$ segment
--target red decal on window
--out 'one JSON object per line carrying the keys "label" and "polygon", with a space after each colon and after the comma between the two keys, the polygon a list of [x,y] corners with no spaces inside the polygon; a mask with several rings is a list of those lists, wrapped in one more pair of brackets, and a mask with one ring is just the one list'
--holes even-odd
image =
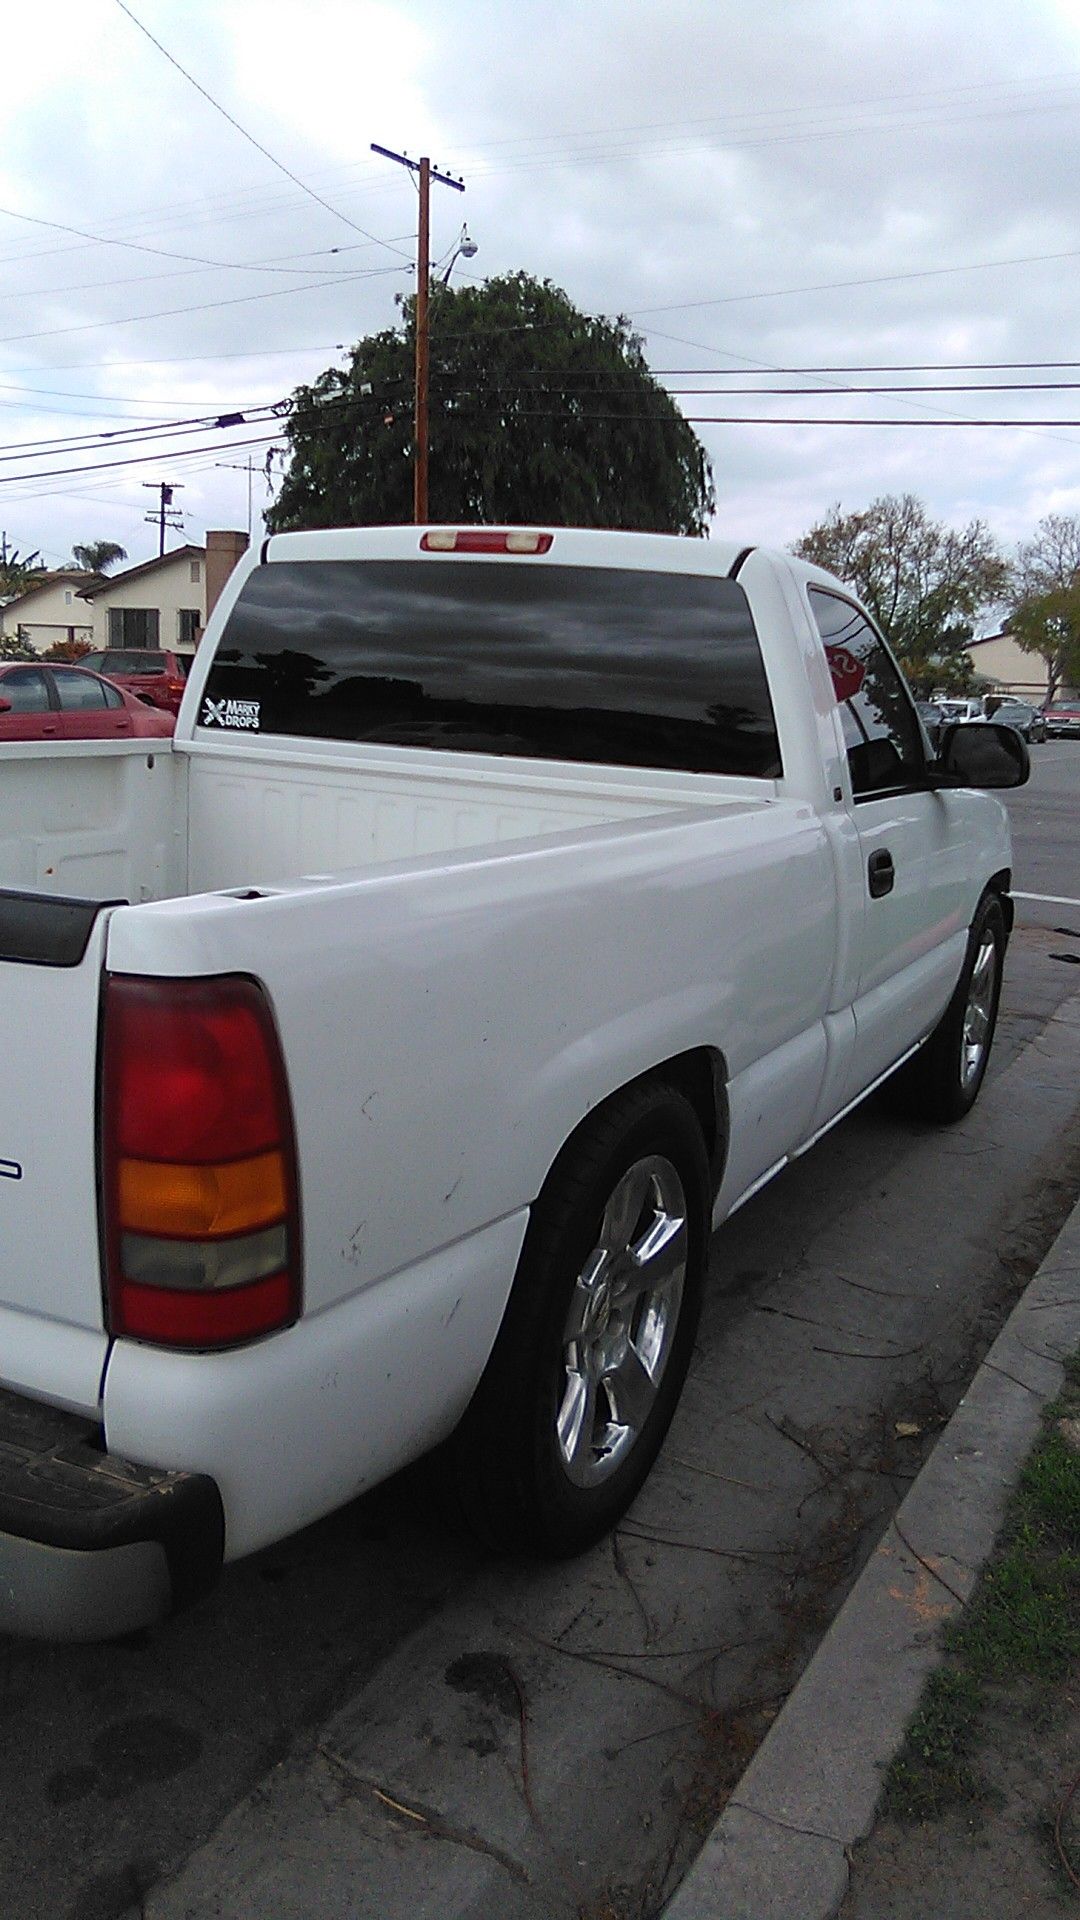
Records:
{"label": "red decal on window", "polygon": [[861,689],[865,676],[865,666],[846,646],[827,644],[825,649],[830,668],[835,696],[839,704],[854,697]]}

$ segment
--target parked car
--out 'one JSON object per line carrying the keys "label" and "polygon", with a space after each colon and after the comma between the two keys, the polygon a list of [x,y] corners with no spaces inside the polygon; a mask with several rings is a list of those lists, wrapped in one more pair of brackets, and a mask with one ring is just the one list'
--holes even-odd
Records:
{"label": "parked car", "polygon": [[943,724],[966,724],[986,721],[987,714],[980,698],[943,698],[934,702],[941,714]]}
{"label": "parked car", "polygon": [[1043,714],[1025,702],[1010,697],[1001,700],[993,705],[988,714],[996,723],[1013,726],[1027,742],[1043,742],[1046,738],[1046,727]]}
{"label": "parked car", "polygon": [[172,713],[178,713],[186,681],[191,656],[168,650],[154,649],[110,649],[85,655],[82,664],[107,678],[150,705]]}
{"label": "parked car", "polygon": [[169,736],[174,729],[175,715],[154,709],[99,674],[83,667],[42,661],[0,663],[0,742],[57,739],[99,739]]}
{"label": "parked car", "polygon": [[692,1357],[711,1230],[880,1084],[924,1122],[961,1120],[987,1072],[1012,909],[1009,819],[996,793],[1028,778],[1028,748],[1008,726],[955,727],[932,761],[906,683],[873,622],[837,579],[788,555],[729,543],[601,531],[406,527],[274,535],[238,565],[211,615],[172,740],[152,754],[117,740],[78,755],[13,748],[0,771],[0,1630],[86,1638],[123,1633],[199,1596],[228,1562],[305,1527],[439,1443],[456,1505],[503,1549],[566,1556],[618,1522],[659,1451]]}
{"label": "parked car", "polygon": [[1047,737],[1080,737],[1080,700],[1068,700],[1051,702],[1042,709],[1042,717]]}
{"label": "parked car", "polygon": [[939,704],[929,700],[915,700],[916,710],[925,730],[933,753],[937,753],[941,737],[946,721]]}

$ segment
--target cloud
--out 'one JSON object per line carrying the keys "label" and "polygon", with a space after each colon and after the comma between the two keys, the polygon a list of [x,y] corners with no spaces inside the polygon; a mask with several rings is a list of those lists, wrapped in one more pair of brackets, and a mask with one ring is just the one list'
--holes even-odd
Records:
{"label": "cloud", "polygon": [[[798,385],[799,396],[682,398],[686,412],[743,415],[750,424],[699,428],[715,463],[722,529],[744,539],[792,540],[835,499],[853,507],[886,490],[915,490],[936,515],[960,522],[979,512],[1012,541],[1047,510],[1072,510],[1079,431],[917,427],[927,408],[978,417],[1080,419],[1076,394],[841,395],[844,373],[754,383],[743,363],[825,367],[1077,359],[1077,260],[1033,257],[1080,254],[1073,125],[1080,96],[1080,7],[1036,0],[1022,11],[988,0],[972,18],[933,0],[886,12],[852,0],[777,0],[752,20],[726,0],[518,0],[441,1],[293,0],[132,0],[133,10],[219,102],[328,207],[283,175],[185,81],[118,8],[53,0],[45,59],[38,15],[22,13],[4,25],[10,87],[0,161],[0,205],[113,240],[109,247],[0,215],[0,437],[6,444],[273,399],[335,359],[335,347],[394,321],[394,296],[411,286],[416,191],[406,173],[369,153],[373,138],[466,173],[467,195],[433,194],[433,251],[448,253],[464,214],[479,245],[473,276],[522,267],[559,283],[585,309],[630,315],[656,367],[734,368],[709,385]],[[91,531],[140,549],[141,482],[167,472],[154,467],[0,486],[0,519],[17,541],[61,552]],[[214,462],[249,457],[214,435],[208,454],[175,454],[191,534],[246,519],[246,477]],[[910,418],[911,428],[752,425],[754,416]],[[68,390],[64,399],[13,392],[18,385]],[[81,462],[36,453],[27,469]]]}

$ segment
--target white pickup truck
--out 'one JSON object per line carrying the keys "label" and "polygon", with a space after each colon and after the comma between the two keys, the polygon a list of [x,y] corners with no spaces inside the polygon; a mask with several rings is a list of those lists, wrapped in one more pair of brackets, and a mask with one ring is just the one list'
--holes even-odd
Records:
{"label": "white pickup truck", "polygon": [[236,570],[194,661],[173,741],[8,745],[0,758],[0,1628],[83,1639],[124,1632],[202,1594],[226,1562],[293,1533],[435,1446],[468,1516],[497,1543],[565,1555],[595,1539],[632,1500],[660,1446],[689,1365],[711,1226],[720,1221],[887,1076],[924,1117],[958,1118],[974,1100],[988,1061],[1010,916],[1010,837],[1000,801],[976,789],[1026,779],[1026,748],[1010,728],[954,728],[934,761],[902,678],[871,621],[836,580],[783,554],[651,535],[407,527],[275,536]]}

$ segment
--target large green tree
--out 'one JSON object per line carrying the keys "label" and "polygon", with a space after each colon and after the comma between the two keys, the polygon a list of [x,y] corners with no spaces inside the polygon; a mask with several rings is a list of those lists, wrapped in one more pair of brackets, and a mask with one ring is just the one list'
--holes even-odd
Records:
{"label": "large green tree", "polygon": [[[439,521],[569,525],[704,534],[714,501],[710,464],[698,437],[647,367],[641,344],[624,319],[598,319],[579,312],[559,288],[519,272],[463,288],[432,286],[430,310],[430,417],[429,518]],[[287,429],[291,458],[278,499],[266,518],[272,530],[408,522],[412,517],[414,300],[404,300],[402,325],[362,339],[351,351],[347,369],[330,369],[294,393]]]}
{"label": "large green tree", "polygon": [[1080,516],[1050,514],[1038,523],[1033,538],[1019,547],[1013,572],[1009,632],[1023,649],[1041,657],[1047,673],[1047,698],[1052,700],[1062,682],[1080,684]]}
{"label": "large green tree", "polygon": [[960,530],[932,520],[915,495],[881,496],[863,510],[844,513],[838,504],[794,546],[796,554],[828,569],[847,583],[871,611],[917,689],[962,689],[974,676],[967,650],[977,616],[1004,596],[1009,576],[1006,560],[984,522],[976,519]]}

